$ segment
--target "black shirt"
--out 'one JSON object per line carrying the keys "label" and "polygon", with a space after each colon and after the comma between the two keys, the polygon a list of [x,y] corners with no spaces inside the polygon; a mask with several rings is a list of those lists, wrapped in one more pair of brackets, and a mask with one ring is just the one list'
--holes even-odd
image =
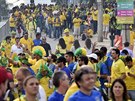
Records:
{"label": "black shirt", "polygon": [[50,56],[49,55],[49,50],[51,50],[50,44],[46,43],[45,44],[41,44],[41,46],[45,49],[46,53],[46,57]]}

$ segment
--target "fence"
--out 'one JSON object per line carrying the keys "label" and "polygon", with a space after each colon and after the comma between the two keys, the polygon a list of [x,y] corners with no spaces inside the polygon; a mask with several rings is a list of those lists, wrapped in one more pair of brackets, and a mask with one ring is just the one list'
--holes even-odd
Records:
{"label": "fence", "polygon": [[5,20],[1,22],[0,23],[0,43],[8,34],[9,36],[9,28],[10,30],[9,24],[9,20]]}

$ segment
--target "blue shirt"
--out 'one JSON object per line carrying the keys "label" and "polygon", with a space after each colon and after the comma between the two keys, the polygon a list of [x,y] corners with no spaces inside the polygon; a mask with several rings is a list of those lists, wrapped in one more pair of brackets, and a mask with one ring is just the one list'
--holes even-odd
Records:
{"label": "blue shirt", "polygon": [[67,76],[70,78],[71,78],[70,73],[71,73],[69,69],[65,66],[65,68],[64,66],[61,70],[66,72]]}
{"label": "blue shirt", "polygon": [[[106,64],[101,62],[100,65],[100,75],[108,75],[108,72]],[[106,80],[107,79],[101,78],[99,78],[101,85],[102,88],[105,87],[104,84]]]}
{"label": "blue shirt", "polygon": [[110,69],[112,65],[113,61],[110,57],[107,57],[107,59],[104,63],[106,64],[108,72],[108,75],[112,74],[110,72],[111,69]]}
{"label": "blue shirt", "polygon": [[42,40],[38,39],[35,39],[33,40],[34,46],[38,46],[42,44]]}
{"label": "blue shirt", "polygon": [[68,69],[72,72],[75,64],[73,61],[72,64],[71,62],[68,66]]}
{"label": "blue shirt", "polygon": [[56,91],[54,91],[50,96],[48,99],[48,101],[63,101],[64,100],[64,96],[61,94],[60,94]]}
{"label": "blue shirt", "polygon": [[80,90],[78,91],[71,96],[70,97],[68,100],[69,101],[102,101],[102,97],[100,93],[100,92],[93,90],[91,91],[91,95],[87,95],[82,92]]}

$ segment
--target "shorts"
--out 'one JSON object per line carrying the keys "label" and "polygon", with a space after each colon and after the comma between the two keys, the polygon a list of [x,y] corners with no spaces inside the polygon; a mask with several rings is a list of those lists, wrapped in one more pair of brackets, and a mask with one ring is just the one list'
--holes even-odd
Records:
{"label": "shorts", "polygon": [[103,31],[105,32],[109,32],[109,25],[103,25]]}
{"label": "shorts", "polygon": [[72,34],[76,35],[80,35],[80,27],[78,28],[79,27],[74,27],[74,33]]}

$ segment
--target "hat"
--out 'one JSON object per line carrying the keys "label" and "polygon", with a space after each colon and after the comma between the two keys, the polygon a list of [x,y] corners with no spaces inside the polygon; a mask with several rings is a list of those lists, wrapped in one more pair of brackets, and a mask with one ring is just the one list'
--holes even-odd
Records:
{"label": "hat", "polygon": [[67,27],[64,31],[64,33],[69,33],[70,32],[68,28]]}
{"label": "hat", "polygon": [[93,59],[98,60],[98,56],[94,53],[93,53],[89,55],[87,55],[87,57],[91,58],[95,58]]}
{"label": "hat", "polygon": [[16,32],[14,31],[11,32],[12,35],[16,35]]}
{"label": "hat", "polygon": [[65,57],[61,56],[57,59],[57,63],[63,62],[66,63],[66,61]]}
{"label": "hat", "polygon": [[34,52],[34,54],[39,55],[41,58],[43,56],[42,51],[38,49],[37,48]]}
{"label": "hat", "polygon": [[35,46],[34,48],[33,46],[32,53],[40,56],[40,57],[45,56],[46,56],[46,53],[43,47],[41,46]]}
{"label": "hat", "polygon": [[12,78],[10,76],[12,75],[9,75],[9,74],[4,67],[0,67],[0,84],[4,83],[6,80]]}
{"label": "hat", "polygon": [[49,68],[46,63],[44,65],[43,63],[40,67],[38,72],[36,76],[38,78],[36,79],[40,79],[44,76],[41,74],[41,72],[46,71],[47,71],[47,72],[46,76],[50,78],[51,78],[53,73]]}
{"label": "hat", "polygon": [[81,55],[86,56],[87,52],[85,48],[78,48],[77,50],[76,48],[74,55],[77,56],[83,56]]}

